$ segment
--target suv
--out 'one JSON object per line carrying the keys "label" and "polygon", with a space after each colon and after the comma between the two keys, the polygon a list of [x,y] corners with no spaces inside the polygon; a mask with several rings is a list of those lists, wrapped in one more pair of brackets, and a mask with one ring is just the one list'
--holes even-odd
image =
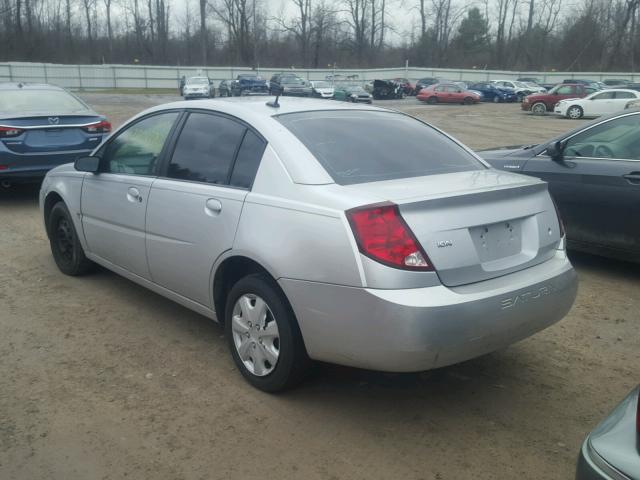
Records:
{"label": "suv", "polygon": [[280,74],[276,74],[271,77],[269,84],[269,94],[274,95],[280,93],[281,95],[304,96],[312,96],[313,91],[311,86],[305,80],[293,73],[282,73]]}
{"label": "suv", "polygon": [[521,104],[522,111],[530,111],[534,114],[539,115],[543,115],[548,111],[553,112],[555,105],[561,100],[572,98],[582,98],[600,89],[581,83],[576,83],[572,84],[564,83],[553,87],[549,92],[545,93],[532,94],[524,98]]}

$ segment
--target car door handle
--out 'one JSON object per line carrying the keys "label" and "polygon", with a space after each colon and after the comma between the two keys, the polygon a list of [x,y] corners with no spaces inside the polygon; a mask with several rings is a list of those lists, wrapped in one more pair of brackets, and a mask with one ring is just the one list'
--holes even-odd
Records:
{"label": "car door handle", "polygon": [[222,204],[219,200],[212,198],[208,198],[205,204],[205,213],[206,213],[211,216],[216,216],[220,214],[222,209]]}
{"label": "car door handle", "polygon": [[640,185],[640,172],[632,172],[623,176],[628,182],[633,184],[636,185]]}
{"label": "car door handle", "polygon": [[127,198],[130,202],[134,203],[137,202],[139,203],[143,201],[142,195],[140,194],[139,190],[135,187],[129,187],[127,194]]}

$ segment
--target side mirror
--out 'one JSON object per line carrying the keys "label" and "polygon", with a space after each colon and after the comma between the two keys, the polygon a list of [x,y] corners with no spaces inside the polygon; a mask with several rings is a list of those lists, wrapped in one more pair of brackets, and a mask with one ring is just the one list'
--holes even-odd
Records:
{"label": "side mirror", "polygon": [[563,159],[563,155],[564,145],[560,140],[556,142],[548,145],[546,150],[547,155],[554,161],[560,161]]}
{"label": "side mirror", "polygon": [[95,156],[84,156],[76,159],[74,163],[74,167],[77,171],[93,173],[97,173],[99,169],[100,162],[100,158]]}

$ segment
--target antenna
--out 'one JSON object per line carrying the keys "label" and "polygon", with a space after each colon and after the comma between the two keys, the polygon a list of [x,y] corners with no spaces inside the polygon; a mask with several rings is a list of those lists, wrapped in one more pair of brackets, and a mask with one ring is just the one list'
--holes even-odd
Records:
{"label": "antenna", "polygon": [[267,106],[274,108],[279,108],[280,106],[279,102],[278,101],[281,94],[281,90],[279,89],[277,94],[275,98],[275,100],[267,102],[266,103]]}

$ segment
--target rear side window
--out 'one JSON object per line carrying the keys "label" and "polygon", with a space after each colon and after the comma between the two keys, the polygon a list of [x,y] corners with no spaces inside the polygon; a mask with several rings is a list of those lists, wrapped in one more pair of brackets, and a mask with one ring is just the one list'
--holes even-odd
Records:
{"label": "rear side window", "polygon": [[399,113],[368,111],[347,110],[343,111],[319,111],[285,114],[275,118],[293,133],[317,159],[337,184],[344,185],[484,169],[484,165],[463,148],[435,129],[413,118]]}
{"label": "rear side window", "polygon": [[229,185],[242,188],[250,189],[258,169],[266,144],[260,137],[250,130],[247,130],[238,153]]}
{"label": "rear side window", "polygon": [[221,184],[227,183],[236,152],[247,127],[225,117],[201,113],[191,113],[182,129],[169,165],[168,177],[176,179]]}

